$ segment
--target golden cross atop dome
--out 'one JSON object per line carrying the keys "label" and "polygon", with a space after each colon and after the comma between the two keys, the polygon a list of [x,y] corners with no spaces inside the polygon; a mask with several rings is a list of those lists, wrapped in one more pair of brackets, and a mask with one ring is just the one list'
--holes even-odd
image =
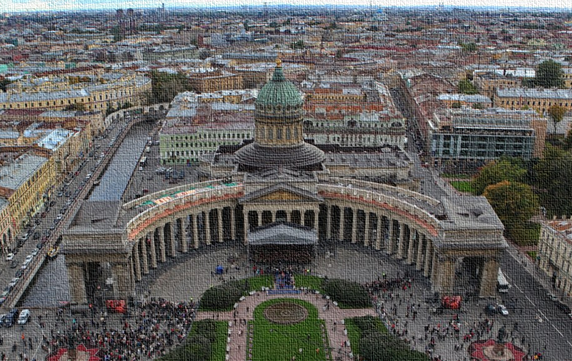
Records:
{"label": "golden cross atop dome", "polygon": [[281,67],[282,66],[282,62],[280,58],[276,58],[276,65],[277,67]]}

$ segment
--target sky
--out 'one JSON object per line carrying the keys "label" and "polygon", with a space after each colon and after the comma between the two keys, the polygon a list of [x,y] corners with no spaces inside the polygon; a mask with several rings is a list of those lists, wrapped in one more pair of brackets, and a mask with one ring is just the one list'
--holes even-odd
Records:
{"label": "sky", "polygon": [[[63,10],[101,9],[156,8],[161,6],[161,0],[134,0],[128,1],[112,0],[0,0],[0,13],[7,12]],[[507,7],[554,8],[566,9],[572,11],[572,0],[534,0],[530,1],[514,0],[394,0],[371,0],[374,8],[383,8],[391,6],[432,6],[441,3],[446,6]],[[265,0],[168,0],[164,0],[167,11],[171,7],[210,7],[236,5],[234,6],[250,5],[255,6],[264,4]],[[370,6],[370,0],[324,0],[320,1],[310,0],[266,0],[269,5],[287,4],[295,6],[311,4],[316,5],[357,5]]]}

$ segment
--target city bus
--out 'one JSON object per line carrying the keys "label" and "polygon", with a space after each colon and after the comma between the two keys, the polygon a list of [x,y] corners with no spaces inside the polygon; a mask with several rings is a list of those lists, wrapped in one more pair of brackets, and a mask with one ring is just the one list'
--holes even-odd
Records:
{"label": "city bus", "polygon": [[507,293],[510,287],[510,285],[502,272],[500,268],[498,269],[497,282],[497,289],[499,293]]}

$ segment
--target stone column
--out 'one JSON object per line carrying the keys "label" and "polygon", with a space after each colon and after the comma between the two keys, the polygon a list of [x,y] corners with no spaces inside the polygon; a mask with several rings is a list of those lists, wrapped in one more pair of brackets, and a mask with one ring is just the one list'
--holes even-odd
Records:
{"label": "stone column", "polygon": [[395,253],[396,241],[395,228],[395,224],[394,220],[390,218],[389,220],[388,218],[389,224],[389,245],[387,253],[389,255]]}
{"label": "stone column", "polygon": [[257,227],[260,227],[262,224],[262,211],[257,211]]}
{"label": "stone column", "polygon": [[364,229],[365,227],[364,242],[364,246],[367,247],[369,246],[370,242],[370,216],[371,216],[369,211],[366,211],[365,214],[365,224]]}
{"label": "stone column", "polygon": [[498,260],[495,258],[488,258],[484,263],[482,271],[479,295],[481,297],[494,297],[496,294],[496,289],[499,264]]}
{"label": "stone column", "polygon": [[345,218],[345,207],[339,207],[341,208],[340,219],[341,219],[339,231],[339,237],[340,241],[344,241],[344,236]]}
{"label": "stone column", "polygon": [[424,267],[424,271],[423,273],[425,277],[429,277],[430,273],[430,265],[431,267],[430,261],[432,261],[433,253],[433,248],[432,243],[430,239],[426,240],[425,254]]}
{"label": "stone column", "polygon": [[181,218],[181,228],[180,232],[181,242],[181,252],[184,253],[188,253],[188,233],[187,235],[188,220],[187,215],[186,215]]}
{"label": "stone column", "polygon": [[419,232],[417,237],[418,241],[417,253],[416,262],[416,270],[419,271],[422,269],[422,262],[423,252],[422,254],[423,248],[423,244],[426,239],[425,235],[419,234]]}
{"label": "stone column", "polygon": [[147,238],[142,238],[141,240],[140,238],[141,250],[143,269],[143,274],[145,274],[145,275],[149,273],[148,258],[146,241],[147,243]]}
{"label": "stone column", "polygon": [[384,234],[382,234],[382,230],[383,218],[380,214],[377,214],[377,229],[375,243],[375,250],[380,250],[381,248],[381,243],[384,238]]}
{"label": "stone column", "polygon": [[230,222],[230,236],[231,240],[235,240],[236,238],[236,233],[235,214],[235,209],[231,205],[229,214],[230,214],[229,218]]}
{"label": "stone column", "polygon": [[319,230],[318,219],[319,209],[315,209],[313,212],[313,223],[312,228],[316,230],[316,232],[317,234]]}
{"label": "stone column", "polygon": [[161,225],[159,228],[158,234],[159,240],[159,255],[160,259],[159,259],[162,263],[166,262],[166,255],[165,234],[165,225]]}
{"label": "stone column", "polygon": [[305,226],[306,215],[306,211],[302,209],[301,211],[300,209],[301,221],[301,225],[304,226]]}
{"label": "stone column", "polygon": [[351,243],[356,243],[357,241],[357,215],[358,213],[356,209],[352,209],[352,228],[351,239]]}
{"label": "stone column", "polygon": [[437,257],[437,250],[435,249],[433,249],[432,263],[431,268],[431,280],[432,286],[436,285],[438,276],[438,269],[439,265]]}
{"label": "stone column", "polygon": [[210,219],[210,210],[206,210],[208,211],[205,211],[205,225],[206,239],[206,243],[207,245],[211,245],[212,238],[211,234]]}
{"label": "stone column", "polygon": [[194,245],[194,248],[197,249],[199,248],[199,241],[198,222],[198,215],[192,215],[191,213],[190,217],[192,224],[192,229]]}
{"label": "stone column", "polygon": [[139,252],[139,242],[135,242],[135,243],[132,250],[135,276],[136,281],[141,281],[142,277],[141,274],[141,270]]}
{"label": "stone column", "polygon": [[122,262],[118,263],[112,263],[112,273],[114,282],[114,286],[113,288],[114,292],[114,296],[118,299],[126,299],[132,295],[133,291],[130,282],[130,271],[128,267],[129,264],[126,262]]}
{"label": "stone column", "polygon": [[403,259],[405,250],[404,251],[405,241],[405,226],[402,222],[399,225],[399,241],[398,245],[397,258],[399,259]]}
{"label": "stone column", "polygon": [[454,290],[455,266],[455,258],[446,257],[441,263],[440,276],[440,292],[444,294],[452,294]]}
{"label": "stone column", "polygon": [[244,245],[247,245],[248,242],[247,237],[249,231],[248,214],[249,213],[245,212],[245,215],[243,219],[244,225],[244,239],[243,241]]}
{"label": "stone column", "polygon": [[156,233],[154,231],[149,234],[151,253],[151,267],[153,268],[157,268],[157,257],[156,252],[155,237],[154,233]]}
{"label": "stone column", "polygon": [[326,205],[325,209],[326,217],[326,239],[331,239],[331,220],[332,206]]}
{"label": "stone column", "polygon": [[66,264],[69,280],[70,285],[71,301],[75,303],[82,304],[87,304],[87,298],[85,284],[85,272],[83,264],[74,263]]}
{"label": "stone column", "polygon": [[218,231],[218,240],[219,242],[223,242],[224,238],[223,229],[223,223],[222,219],[223,213],[223,208],[218,208],[217,211],[218,217],[217,215]]}
{"label": "stone column", "polygon": [[168,227],[169,227],[170,255],[172,257],[176,257],[176,248],[175,229],[173,222],[169,222],[167,226]]}
{"label": "stone column", "polygon": [[409,227],[408,238],[408,243],[407,258],[406,263],[410,265],[413,263],[414,249],[414,242],[417,237],[413,238],[412,236],[415,235],[415,231],[410,228]]}

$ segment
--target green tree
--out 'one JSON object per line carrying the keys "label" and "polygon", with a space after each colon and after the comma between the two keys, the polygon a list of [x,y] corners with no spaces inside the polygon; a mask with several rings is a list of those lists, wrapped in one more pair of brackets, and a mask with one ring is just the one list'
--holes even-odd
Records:
{"label": "green tree", "polygon": [[5,78],[0,80],[0,89],[2,92],[6,92],[6,89],[7,85],[11,84],[13,82]]}
{"label": "green tree", "polygon": [[550,118],[553,122],[554,128],[554,135],[556,132],[556,128],[558,123],[560,123],[563,119],[567,111],[567,109],[557,104],[553,104],[548,110],[548,114]]}
{"label": "green tree", "polygon": [[151,99],[153,103],[170,102],[177,94],[191,89],[187,77],[182,73],[171,74],[163,72],[153,71],[150,74],[152,82],[152,94]]}
{"label": "green tree", "polygon": [[69,111],[86,111],[86,107],[84,103],[82,102],[78,102],[80,103],[76,103],[68,105],[64,108],[64,110]]}
{"label": "green tree", "polygon": [[537,211],[539,207],[538,197],[533,192],[531,187],[527,184],[516,182],[510,182],[505,180],[495,184],[487,186],[483,194],[487,199],[495,211],[509,233],[511,228],[520,227],[532,217]]}
{"label": "green tree", "polygon": [[305,48],[305,44],[304,44],[303,40],[298,40],[298,41],[291,43],[290,46],[291,49],[303,49]]}
{"label": "green tree", "polygon": [[572,215],[572,187],[570,181],[572,178],[572,153],[547,144],[545,149],[543,158],[534,165],[532,174],[534,175],[533,183],[536,188],[540,198],[540,202],[547,210],[548,216]]}
{"label": "green tree", "polygon": [[469,43],[461,43],[459,44],[464,52],[474,52],[478,50],[477,45],[473,42]]}
{"label": "green tree", "polygon": [[485,188],[491,185],[496,184],[502,181],[518,182],[523,181],[526,175],[527,171],[516,159],[502,158],[501,159],[489,162],[488,164],[481,168],[478,174],[472,179],[472,187],[476,195],[480,195],[484,192]]}
{"label": "green tree", "polygon": [[478,94],[478,90],[468,79],[464,79],[459,81],[458,88],[459,92],[465,94]]}
{"label": "green tree", "polygon": [[540,87],[549,88],[555,87],[560,88],[564,88],[564,84],[563,73],[561,64],[552,60],[547,60],[538,65],[536,72],[535,81],[535,85]]}

